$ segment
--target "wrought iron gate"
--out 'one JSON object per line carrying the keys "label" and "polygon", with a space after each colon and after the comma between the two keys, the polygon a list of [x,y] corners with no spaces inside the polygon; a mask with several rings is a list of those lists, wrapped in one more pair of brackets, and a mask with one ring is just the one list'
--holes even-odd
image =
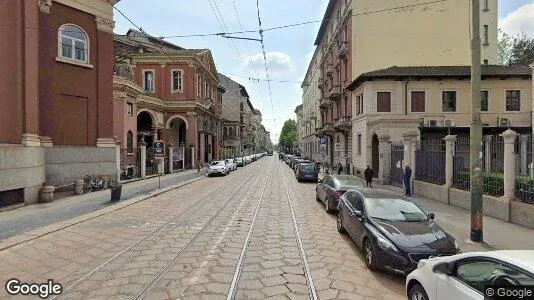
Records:
{"label": "wrought iron gate", "polygon": [[404,150],[404,146],[401,144],[392,144],[391,147],[391,184],[397,186],[403,187],[403,168]]}

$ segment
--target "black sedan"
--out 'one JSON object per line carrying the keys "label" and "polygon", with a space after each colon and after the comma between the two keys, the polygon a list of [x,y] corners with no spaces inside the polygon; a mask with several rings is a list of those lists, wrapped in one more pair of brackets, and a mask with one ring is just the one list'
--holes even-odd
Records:
{"label": "black sedan", "polygon": [[314,163],[300,163],[298,167],[296,173],[296,178],[298,182],[306,181],[310,181],[317,182],[318,180],[318,171]]}
{"label": "black sedan", "polygon": [[347,191],[340,199],[338,208],[337,227],[339,232],[348,232],[357,245],[362,249],[366,264],[369,269],[382,269],[405,275],[417,268],[419,260],[433,257],[454,255],[460,252],[459,246],[455,239],[438,226],[433,220],[434,215],[425,213],[414,203],[388,191],[363,188],[363,189]]}
{"label": "black sedan", "polygon": [[363,180],[356,176],[348,175],[328,175],[320,180],[316,188],[316,200],[324,203],[327,212],[330,213],[336,211],[338,206],[338,200],[341,195],[350,189],[354,189],[361,188],[365,186]]}

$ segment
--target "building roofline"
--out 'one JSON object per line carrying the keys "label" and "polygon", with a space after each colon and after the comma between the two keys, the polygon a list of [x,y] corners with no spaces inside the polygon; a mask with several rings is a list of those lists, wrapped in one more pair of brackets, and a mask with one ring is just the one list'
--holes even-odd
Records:
{"label": "building roofline", "polygon": [[329,20],[328,16],[331,14],[334,8],[337,1],[338,0],[329,0],[329,2],[321,23],[320,27],[315,40],[314,44],[315,46],[319,45],[319,44],[321,40],[324,35],[325,30]]}

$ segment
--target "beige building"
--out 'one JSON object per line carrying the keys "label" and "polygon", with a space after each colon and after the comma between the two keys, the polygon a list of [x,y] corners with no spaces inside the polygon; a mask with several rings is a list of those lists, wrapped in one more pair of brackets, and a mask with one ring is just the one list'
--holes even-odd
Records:
{"label": "beige building", "polygon": [[296,115],[296,122],[297,126],[296,131],[296,139],[295,146],[297,153],[301,154],[301,155],[305,156],[305,154],[303,150],[303,144],[304,130],[305,126],[303,116],[303,105],[301,104],[295,108],[294,112]]}
{"label": "beige building", "polygon": [[[380,168],[378,162],[380,140],[400,144],[404,138],[418,138],[422,135],[434,137],[444,137],[449,131],[453,134],[468,135],[471,117],[470,66],[438,66],[436,67],[392,67],[362,74],[348,86],[355,96],[353,108],[352,133],[354,140],[352,150],[355,172],[362,171],[367,165],[371,165],[377,175]],[[485,134],[500,133],[510,127],[518,133],[530,133],[532,124],[532,71],[526,66],[482,66],[482,119]]]}
{"label": "beige building", "polygon": [[[363,73],[393,66],[455,66],[470,65],[471,61],[470,48],[470,1],[462,0],[450,0],[421,5],[417,4],[426,2],[421,0],[411,0],[396,2],[388,0],[364,0],[362,1],[352,1],[352,9],[355,13],[352,19],[352,70],[353,80]],[[497,45],[498,15],[498,0],[481,1],[481,16],[480,25],[482,48],[481,63],[498,64]],[[396,6],[401,6],[406,8],[392,10],[386,10]]]}
{"label": "beige building", "polygon": [[302,101],[302,119],[297,118],[297,126],[303,130],[299,136],[299,145],[301,145],[302,155],[309,158],[314,161],[321,161],[321,155],[319,143],[319,138],[317,135],[317,130],[320,129],[321,125],[319,102],[322,97],[322,89],[321,91],[322,82],[320,83],[319,79],[321,79],[321,72],[317,72],[318,65],[321,59],[321,53],[317,49],[317,48],[308,67],[304,80],[301,86],[303,92]]}

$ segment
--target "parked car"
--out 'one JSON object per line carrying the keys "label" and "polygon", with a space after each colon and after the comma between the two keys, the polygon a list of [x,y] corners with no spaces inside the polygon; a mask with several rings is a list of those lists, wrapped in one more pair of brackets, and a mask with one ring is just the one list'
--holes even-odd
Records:
{"label": "parked car", "polygon": [[303,159],[297,159],[293,164],[293,168],[295,175],[296,173],[298,168],[300,164],[305,163],[311,163],[311,161]]}
{"label": "parked car", "polygon": [[350,175],[335,175],[331,174],[333,175],[328,175],[321,179],[317,185],[316,190],[316,200],[324,203],[326,211],[329,213],[333,212],[337,210],[338,202],[339,197],[348,190],[351,189],[363,188],[365,185],[364,181],[360,178],[356,176]]}
{"label": "parked car", "polygon": [[[405,275],[416,269],[420,260],[435,256],[448,256],[460,253],[460,247],[456,240],[441,228],[433,221],[434,215],[426,213],[414,203],[399,196],[395,193],[386,190],[362,188],[357,190],[348,190],[340,199],[338,208],[337,227],[339,232],[348,232],[352,238],[362,251],[368,269],[382,269]],[[448,299],[464,299],[452,297]]]}
{"label": "parked car", "polygon": [[296,178],[298,182],[307,181],[312,181],[317,182],[318,180],[318,172],[315,166],[315,164],[311,163],[301,163],[298,168],[296,172]]}
{"label": "parked car", "polygon": [[245,164],[244,158],[240,157],[239,157],[235,159],[236,166],[239,167],[243,167]]}
{"label": "parked car", "polygon": [[222,175],[226,176],[230,171],[226,161],[222,160],[220,161],[214,161],[209,165],[208,170],[208,176],[217,175]]}
{"label": "parked car", "polygon": [[237,166],[234,160],[235,159],[227,159],[225,160],[230,171],[232,171],[237,170]]}
{"label": "parked car", "polygon": [[502,251],[479,252],[472,252],[446,257],[437,257],[419,261],[417,268],[406,277],[406,291],[409,299],[434,300],[457,299],[475,299],[484,300],[487,292],[486,287],[490,285],[499,286],[534,286],[534,250],[500,250]]}

